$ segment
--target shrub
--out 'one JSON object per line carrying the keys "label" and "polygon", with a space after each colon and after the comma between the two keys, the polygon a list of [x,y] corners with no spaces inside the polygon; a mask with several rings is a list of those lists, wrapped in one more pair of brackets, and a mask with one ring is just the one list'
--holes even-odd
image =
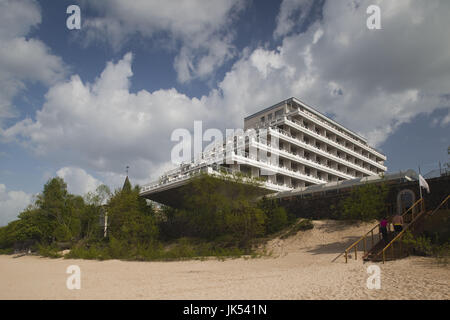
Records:
{"label": "shrub", "polygon": [[259,207],[262,209],[266,216],[265,225],[265,234],[272,234],[277,232],[281,230],[286,227],[289,221],[287,213],[284,208],[279,206],[276,200],[269,200],[265,197],[259,202]]}
{"label": "shrub", "polygon": [[105,260],[110,259],[115,257],[110,256],[108,249],[103,247],[97,246],[92,246],[88,247],[82,246],[76,246],[71,249],[69,253],[64,256],[64,258],[69,259],[78,259],[101,260]]}
{"label": "shrub", "polygon": [[0,249],[0,255],[9,255],[14,253],[14,250],[12,248],[8,248],[6,249]]}
{"label": "shrub", "polygon": [[400,241],[407,246],[409,251],[413,254],[423,256],[434,256],[439,263],[447,264],[450,253],[450,243],[447,242],[442,244],[438,242],[433,243],[432,239],[423,234],[415,237],[408,229]]}
{"label": "shrub", "polygon": [[59,249],[54,246],[50,246],[38,244],[38,247],[37,245],[39,255],[46,257],[53,258],[61,258],[62,256],[59,252],[58,250]]}
{"label": "shrub", "polygon": [[342,218],[346,219],[355,220],[370,221],[374,219],[378,219],[385,211],[385,200],[387,195],[388,189],[384,183],[380,185],[370,184],[369,183],[353,188],[349,196],[343,199],[338,205],[339,209],[342,213]]}

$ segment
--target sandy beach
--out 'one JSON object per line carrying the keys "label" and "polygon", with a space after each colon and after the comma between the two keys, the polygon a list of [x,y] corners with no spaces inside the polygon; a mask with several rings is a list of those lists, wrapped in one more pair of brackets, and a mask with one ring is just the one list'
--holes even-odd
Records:
{"label": "sandy beach", "polygon": [[[364,233],[372,224],[347,226],[331,221],[314,221],[315,228],[298,234],[285,240],[277,239],[268,242],[267,249],[272,251],[272,256],[254,259],[200,260],[170,262],[130,262],[114,260],[102,261],[51,259],[34,256],[25,256],[17,258],[13,256],[0,256],[0,299],[450,299],[450,268],[438,265],[432,258],[412,257],[383,264],[376,263],[381,269],[381,289],[367,289],[366,282],[368,277],[367,268],[371,263],[350,259],[348,265],[342,256],[332,262],[346,246]],[[69,265],[79,265],[81,272],[81,290],[69,290],[66,286],[67,277],[66,270]]]}

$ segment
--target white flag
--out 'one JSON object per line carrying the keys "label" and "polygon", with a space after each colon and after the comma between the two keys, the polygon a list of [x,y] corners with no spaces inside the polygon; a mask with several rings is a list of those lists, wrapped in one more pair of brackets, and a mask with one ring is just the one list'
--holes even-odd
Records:
{"label": "white flag", "polygon": [[428,184],[424,178],[419,174],[419,185],[421,188],[425,188],[426,189],[428,193],[430,193],[430,189]]}

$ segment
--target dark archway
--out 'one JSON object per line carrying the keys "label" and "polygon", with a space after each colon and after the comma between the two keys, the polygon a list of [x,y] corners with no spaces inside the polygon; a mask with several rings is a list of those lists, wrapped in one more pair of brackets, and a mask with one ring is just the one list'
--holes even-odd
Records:
{"label": "dark archway", "polygon": [[[399,192],[397,196],[397,213],[401,214],[407,210],[413,205],[416,200],[416,198],[415,194],[412,190],[408,189],[404,189]],[[413,212],[416,212],[415,208]]]}

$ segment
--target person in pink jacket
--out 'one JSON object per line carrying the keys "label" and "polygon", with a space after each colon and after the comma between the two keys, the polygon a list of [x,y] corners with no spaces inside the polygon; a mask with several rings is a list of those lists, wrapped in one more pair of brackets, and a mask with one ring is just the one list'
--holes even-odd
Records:
{"label": "person in pink jacket", "polygon": [[379,228],[380,232],[382,235],[383,240],[386,242],[388,241],[388,237],[387,228],[388,222],[387,217],[384,216],[380,221],[380,226]]}

